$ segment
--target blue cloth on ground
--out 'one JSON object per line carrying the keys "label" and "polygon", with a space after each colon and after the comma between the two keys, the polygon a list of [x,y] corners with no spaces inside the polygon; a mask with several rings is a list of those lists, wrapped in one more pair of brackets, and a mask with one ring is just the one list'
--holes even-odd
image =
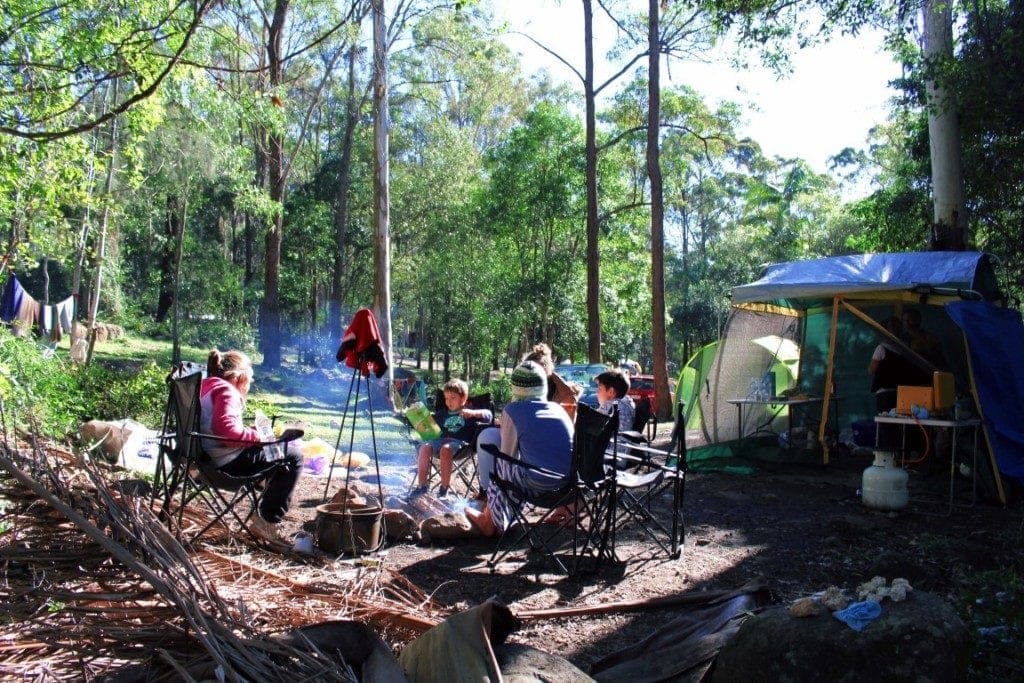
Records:
{"label": "blue cloth on ground", "polygon": [[879,617],[882,611],[879,603],[871,601],[863,601],[850,604],[847,608],[834,612],[833,616],[847,624],[851,628],[858,632],[863,630],[868,624]]}

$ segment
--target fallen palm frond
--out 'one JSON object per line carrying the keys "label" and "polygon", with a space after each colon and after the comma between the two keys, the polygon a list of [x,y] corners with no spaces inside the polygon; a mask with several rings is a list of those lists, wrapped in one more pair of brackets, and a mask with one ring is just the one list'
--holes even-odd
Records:
{"label": "fallen palm frond", "polygon": [[209,550],[188,553],[149,508],[149,500],[121,494],[95,465],[76,464],[73,455],[59,449],[49,451],[35,438],[29,448],[0,443],[0,465],[10,477],[0,480],[7,529],[0,536],[0,561],[4,574],[0,592],[0,677],[34,677],[52,680],[92,679],[126,666],[143,667],[149,680],[222,677],[227,680],[351,680],[352,671],[343,663],[314,649],[286,646],[269,638],[269,634],[327,620],[358,619],[383,629],[395,640],[407,639],[437,623],[426,610],[429,602],[419,589],[384,567],[358,567],[326,562],[304,564],[256,552],[231,556]]}

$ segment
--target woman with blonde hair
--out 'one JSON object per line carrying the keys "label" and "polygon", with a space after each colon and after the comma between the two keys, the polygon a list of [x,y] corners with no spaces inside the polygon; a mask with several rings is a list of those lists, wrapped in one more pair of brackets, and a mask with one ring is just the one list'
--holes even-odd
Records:
{"label": "woman with blonde hair", "polygon": [[555,367],[552,350],[548,344],[541,342],[534,346],[530,352],[523,357],[522,361],[532,361],[538,363],[545,371],[547,378],[547,400],[562,404],[569,404],[576,405],[579,394],[555,372]]}

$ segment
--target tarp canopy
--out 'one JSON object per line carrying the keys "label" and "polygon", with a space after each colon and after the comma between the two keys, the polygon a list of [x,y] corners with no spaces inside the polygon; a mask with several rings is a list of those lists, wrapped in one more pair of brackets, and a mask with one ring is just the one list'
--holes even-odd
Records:
{"label": "tarp canopy", "polygon": [[[1024,328],[1017,313],[989,302],[1001,300],[990,258],[979,252],[929,252],[921,253],[851,255],[770,265],[758,280],[733,288],[733,307],[721,339],[695,356],[689,384],[686,427],[691,466],[731,459],[826,461],[832,445],[849,442],[845,436],[862,424],[873,425],[877,408],[868,367],[874,349],[888,337],[883,322],[911,310],[919,313],[922,325],[939,343],[938,357],[926,358],[907,348],[908,358],[924,370],[940,369],[954,374],[957,394],[971,397],[983,419],[989,462],[1006,476],[1024,483],[1024,430]],[[808,401],[799,407],[775,402],[749,403],[751,380],[775,371],[777,392]],[[1004,499],[1002,487],[997,483],[999,499]],[[781,365],[792,372],[778,372]]]}
{"label": "tarp canopy", "polygon": [[932,288],[973,290],[989,301],[997,297],[994,274],[988,255],[978,252],[917,252],[847,255],[769,265],[759,280],[732,289],[733,303],[830,298],[834,295],[876,291],[909,290],[923,286]]}

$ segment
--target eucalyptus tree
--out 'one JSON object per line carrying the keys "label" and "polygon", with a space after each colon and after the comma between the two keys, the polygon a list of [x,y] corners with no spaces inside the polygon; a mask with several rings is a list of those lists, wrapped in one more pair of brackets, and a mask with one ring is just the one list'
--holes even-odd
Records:
{"label": "eucalyptus tree", "polygon": [[[485,357],[484,330],[472,314],[477,292],[469,273],[479,274],[475,255],[486,248],[471,206],[483,176],[482,156],[528,109],[532,88],[524,82],[518,63],[506,46],[490,34],[491,16],[486,7],[471,6],[455,11],[439,9],[421,17],[410,27],[408,43],[395,51],[393,60],[394,90],[392,101],[396,125],[393,138],[394,218],[394,276],[396,328],[414,331],[420,350],[426,345],[445,354],[446,364],[455,348],[468,360],[468,366],[478,366]],[[460,268],[467,258],[475,262],[471,268]]]}
{"label": "eucalyptus tree", "polygon": [[491,236],[491,247],[480,256],[490,282],[486,285],[498,298],[487,303],[504,312],[507,337],[522,348],[538,339],[548,339],[557,348],[560,343],[553,333],[565,308],[563,297],[582,305],[584,298],[585,264],[581,258],[587,246],[579,231],[585,198],[579,193],[584,171],[579,154],[582,144],[582,131],[578,123],[564,110],[551,103],[541,101],[487,158],[488,181],[480,219]]}
{"label": "eucalyptus tree", "polygon": [[257,189],[265,188],[269,221],[264,234],[263,294],[260,307],[260,345],[265,366],[277,367],[281,360],[281,246],[285,223],[282,207],[287,194],[289,177],[305,141],[311,119],[336,62],[343,54],[345,31],[359,1],[328,10],[322,4],[295,2],[288,0],[267,0],[241,3],[235,7],[225,7],[221,20],[224,27],[236,27],[236,38],[243,41],[249,53],[224,54],[234,63],[233,69],[243,75],[242,83],[260,95],[260,105],[253,110],[258,115],[243,124],[250,127],[255,156],[255,182]]}
{"label": "eucalyptus tree", "polygon": [[[0,15],[0,134],[42,141],[80,134],[112,120],[152,96],[184,55],[205,14],[216,4],[213,0],[179,1],[168,3],[142,1],[115,5],[77,0],[61,4],[40,0],[10,0]],[[121,84],[121,96],[108,109],[92,110],[87,104],[116,80]]]}

